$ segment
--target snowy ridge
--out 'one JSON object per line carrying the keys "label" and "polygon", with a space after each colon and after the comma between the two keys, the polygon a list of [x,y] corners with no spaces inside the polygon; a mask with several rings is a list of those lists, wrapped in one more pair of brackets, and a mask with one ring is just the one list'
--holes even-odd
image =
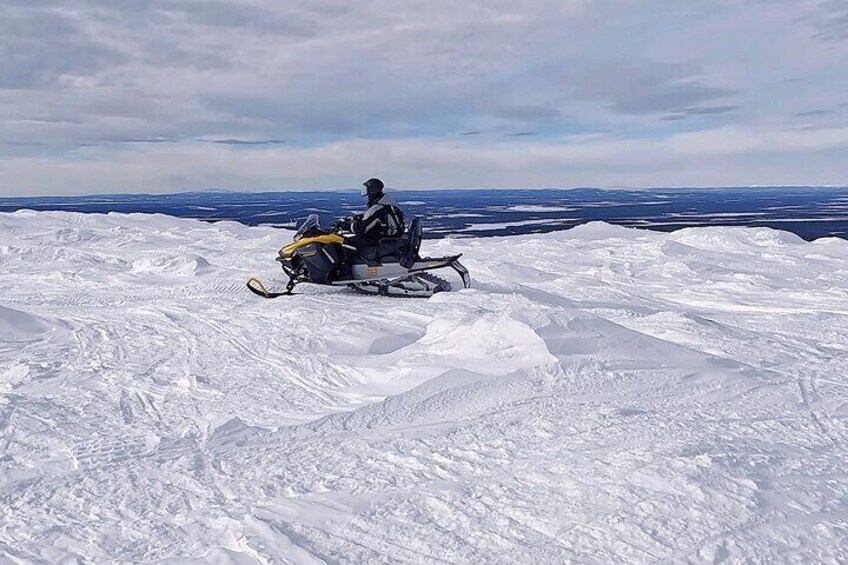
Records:
{"label": "snowy ridge", "polygon": [[15,563],[93,562],[238,563],[562,563],[620,563],[672,561],[838,562],[848,560],[848,429],[848,242],[830,238],[808,243],[791,234],[766,229],[694,228],[667,234],[595,224],[541,236],[425,241],[426,254],[462,252],[476,287],[424,300],[387,299],[307,287],[301,295],[270,302],[253,297],[243,286],[248,275],[281,280],[272,255],[290,237],[286,231],[222,222],[215,225],[157,215],[93,215],[24,212],[0,215],[0,560]]}

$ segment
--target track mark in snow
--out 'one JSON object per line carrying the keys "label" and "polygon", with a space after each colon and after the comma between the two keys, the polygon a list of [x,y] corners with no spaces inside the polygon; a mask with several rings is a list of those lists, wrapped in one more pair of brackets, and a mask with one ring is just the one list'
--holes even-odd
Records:
{"label": "track mark in snow", "polygon": [[825,422],[829,420],[830,416],[821,408],[821,398],[817,391],[814,378],[809,375],[803,375],[797,378],[797,382],[803,403],[810,416],[823,436],[834,445],[839,445],[842,440],[832,433],[829,427]]}
{"label": "track mark in snow", "polygon": [[89,471],[122,465],[129,461],[136,460],[150,453],[145,443],[134,443],[116,442],[101,440],[94,441],[77,444],[73,449],[73,456],[83,471]]}

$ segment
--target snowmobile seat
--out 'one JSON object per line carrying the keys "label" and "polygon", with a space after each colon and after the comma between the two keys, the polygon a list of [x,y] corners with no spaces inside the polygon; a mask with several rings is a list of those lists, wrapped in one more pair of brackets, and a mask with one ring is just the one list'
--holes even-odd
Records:
{"label": "snowmobile seat", "polygon": [[402,238],[383,239],[376,244],[358,248],[357,253],[365,263],[371,266],[379,266],[384,259],[392,257],[402,257],[407,242]]}
{"label": "snowmobile seat", "polygon": [[381,259],[385,257],[395,256],[400,255],[406,243],[406,241],[402,238],[394,238],[390,239],[384,239],[379,242],[377,246],[377,256]]}

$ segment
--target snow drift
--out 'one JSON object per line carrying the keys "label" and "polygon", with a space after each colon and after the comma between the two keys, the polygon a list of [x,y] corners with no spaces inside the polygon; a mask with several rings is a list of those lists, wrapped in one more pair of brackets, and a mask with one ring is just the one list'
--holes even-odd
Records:
{"label": "snow drift", "polygon": [[829,238],[810,243],[770,229],[696,228],[665,234],[594,224],[543,236],[425,241],[424,251],[435,254],[463,252],[476,287],[424,300],[378,298],[318,287],[269,303],[244,289],[246,277],[281,278],[272,257],[288,232],[224,222],[213,225],[157,215],[87,215],[22,211],[0,217],[0,562],[318,563],[323,562],[482,562],[835,561],[848,560],[848,448],[848,242]]}

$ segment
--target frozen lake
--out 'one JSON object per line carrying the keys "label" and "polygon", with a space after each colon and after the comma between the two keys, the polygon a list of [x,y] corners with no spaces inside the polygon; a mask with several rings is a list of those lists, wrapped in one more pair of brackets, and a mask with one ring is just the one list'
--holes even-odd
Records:
{"label": "frozen lake", "polygon": [[[773,228],[792,232],[808,240],[829,236],[848,238],[848,189],[819,187],[751,188],[619,190],[606,190],[582,188],[566,190],[437,190],[394,192],[409,219],[414,216],[425,218],[426,237],[516,235],[557,231],[592,221],[670,232],[685,227],[725,225]],[[362,209],[363,204],[358,187],[342,192],[201,192],[157,195],[135,194],[74,197],[0,198],[0,212],[22,209],[92,212],[128,212],[163,213],[179,217],[209,220],[235,220],[248,225],[292,226],[310,212],[318,212],[326,222]]]}

